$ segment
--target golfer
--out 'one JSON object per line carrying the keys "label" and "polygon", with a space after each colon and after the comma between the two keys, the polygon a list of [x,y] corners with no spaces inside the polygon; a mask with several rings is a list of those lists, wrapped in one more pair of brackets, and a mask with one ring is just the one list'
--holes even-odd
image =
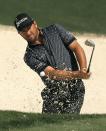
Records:
{"label": "golfer", "polygon": [[79,114],[84,100],[85,88],[82,79],[87,79],[90,77],[90,73],[87,73],[87,63],[85,54],[83,49],[77,41],[77,40],[70,31],[68,31],[61,26],[57,24],[53,24],[48,26],[44,28],[39,28],[35,20],[25,13],[21,13],[16,16],[14,23],[16,28],[18,32],[27,42],[28,43],[24,57],[24,60],[26,64],[40,76],[46,86],[42,91],[41,94],[43,100],[42,113],[75,113]]}

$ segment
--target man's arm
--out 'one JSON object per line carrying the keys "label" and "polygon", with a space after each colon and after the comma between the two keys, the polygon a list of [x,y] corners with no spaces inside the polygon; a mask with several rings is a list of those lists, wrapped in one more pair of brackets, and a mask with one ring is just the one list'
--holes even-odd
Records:
{"label": "man's arm", "polygon": [[46,67],[44,71],[47,77],[49,77],[50,79],[63,80],[67,80],[65,79],[69,80],[77,78],[84,79],[88,79],[90,77],[90,73],[87,73],[87,62],[85,54],[83,49],[79,44],[77,41],[78,40],[74,40],[73,42],[69,44],[69,47],[75,54],[80,67],[80,70],[78,71],[72,71],[60,70],[54,69],[54,68],[50,66]]}
{"label": "man's arm", "polygon": [[77,78],[84,79],[88,79],[89,76],[88,75],[84,76],[86,75],[81,75],[83,74],[79,71],[70,71],[62,70],[54,69],[53,67],[49,66],[47,66],[44,71],[46,76],[50,78],[50,79],[61,80],[69,80]]}
{"label": "man's arm", "polygon": [[80,71],[87,71],[87,62],[85,53],[83,49],[77,41],[78,40],[74,40],[70,45],[69,43],[69,47],[75,54],[80,67]]}
{"label": "man's arm", "polygon": [[73,42],[69,44],[69,48],[74,52],[77,60],[79,64],[80,70],[79,71],[82,78],[83,76],[83,80],[84,79],[88,78],[87,79],[90,77],[91,73],[87,72],[87,62],[85,53],[83,49],[77,41],[78,40],[74,40]]}

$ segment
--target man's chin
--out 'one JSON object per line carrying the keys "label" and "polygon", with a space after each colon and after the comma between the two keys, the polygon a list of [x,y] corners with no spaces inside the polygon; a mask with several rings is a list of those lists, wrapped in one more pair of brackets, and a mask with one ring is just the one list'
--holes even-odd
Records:
{"label": "man's chin", "polygon": [[34,42],[34,40],[29,40],[27,41],[33,44]]}
{"label": "man's chin", "polygon": [[32,38],[27,40],[30,41],[28,42],[34,43],[35,41],[36,40]]}

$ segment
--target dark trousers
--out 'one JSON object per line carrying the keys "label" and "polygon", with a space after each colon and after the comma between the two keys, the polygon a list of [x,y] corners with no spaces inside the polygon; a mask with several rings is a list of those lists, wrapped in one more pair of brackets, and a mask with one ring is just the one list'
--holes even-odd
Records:
{"label": "dark trousers", "polygon": [[85,88],[82,80],[78,79],[77,80],[73,80],[66,82],[60,81],[50,82],[47,87],[42,90],[41,95],[43,100],[43,104],[42,113],[58,113],[56,114],[63,113],[72,113],[79,114],[82,106],[83,105],[85,90]]}

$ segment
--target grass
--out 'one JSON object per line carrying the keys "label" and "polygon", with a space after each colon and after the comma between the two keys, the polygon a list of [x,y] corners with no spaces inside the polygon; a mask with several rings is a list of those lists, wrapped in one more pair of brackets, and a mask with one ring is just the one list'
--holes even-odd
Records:
{"label": "grass", "polygon": [[25,113],[12,111],[0,111],[0,131],[106,131],[106,114],[98,115],[94,114],[90,115],[71,115],[66,114],[62,115],[53,115],[29,113]]}
{"label": "grass", "polygon": [[39,26],[43,27],[53,23],[58,23],[64,26],[72,31],[77,32],[86,32],[102,34],[106,34],[106,15],[105,17],[106,11],[106,0],[63,0],[28,0],[30,1],[22,0],[11,0],[3,1],[5,0],[0,0],[0,24],[13,25],[13,22],[16,15],[21,12],[26,12],[32,16],[36,20],[39,25]]}

